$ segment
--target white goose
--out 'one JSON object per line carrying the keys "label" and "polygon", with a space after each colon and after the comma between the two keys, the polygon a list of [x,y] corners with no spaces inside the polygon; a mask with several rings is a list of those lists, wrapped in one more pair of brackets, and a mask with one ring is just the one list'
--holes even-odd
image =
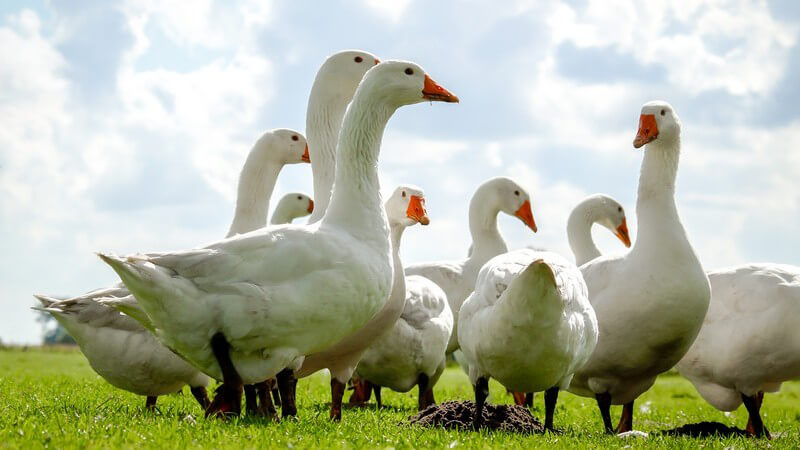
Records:
{"label": "white goose", "polygon": [[110,296],[128,296],[128,291],[123,287],[100,289],[72,299],[61,300],[41,295],[34,295],[42,304],[34,309],[50,313],[73,338],[95,372],[113,386],[146,397],[145,408],[154,410],[158,396],[176,392],[188,384],[193,395],[204,410],[209,403],[206,391],[209,378],[158,342],[147,329],[131,318],[97,301],[98,298]]}
{"label": "white goose", "polygon": [[466,260],[442,261],[415,264],[407,266],[405,270],[406,275],[419,275],[429,279],[441,287],[447,296],[449,305],[454,318],[454,324],[447,350],[448,354],[458,349],[457,325],[459,311],[462,303],[473,290],[480,269],[488,260],[497,255],[509,251],[497,227],[497,215],[501,212],[518,217],[535,232],[537,230],[531,209],[530,196],[518,183],[507,177],[497,177],[488,180],[478,187],[471,200],[469,211],[469,224],[473,250]]}
{"label": "white goose", "polygon": [[[125,303],[128,311],[137,316],[138,306],[128,289],[121,285],[93,291],[64,301],[41,295],[36,295],[43,306],[35,308],[52,314],[74,339],[94,370],[115,387],[146,396],[146,407],[154,408],[158,396],[174,392],[187,383],[203,408],[209,404],[205,390],[210,379],[161,344],[147,329],[132,318],[99,301],[103,299]],[[305,139],[299,132],[286,129],[277,129],[264,133],[251,150],[240,175],[238,201],[231,232],[250,226],[262,227],[266,221],[266,212],[275,180],[284,164],[307,162],[308,157]]]}
{"label": "white goose", "polygon": [[567,235],[570,247],[575,258],[576,264],[580,266],[602,255],[594,243],[591,232],[592,225],[597,224],[606,228],[614,234],[626,247],[630,247],[631,243],[624,209],[616,200],[609,196],[602,194],[595,194],[587,197],[574,207],[569,216],[567,224]]}
{"label": "white goose", "polygon": [[287,224],[292,223],[293,219],[304,217],[310,215],[314,209],[314,202],[309,196],[303,193],[295,192],[285,194],[277,204],[270,221],[271,225]]}
{"label": "white goose", "polygon": [[[344,113],[365,73],[380,61],[373,54],[360,50],[345,50],[333,54],[326,59],[318,70],[309,96],[306,119],[306,130],[312,169],[316,204],[308,223],[314,223],[320,219],[326,210],[330,197],[334,179],[336,147]],[[278,386],[282,392],[281,397],[273,390],[276,403],[282,405],[282,415],[286,417],[296,415],[295,390],[297,381],[292,370],[288,369],[279,373],[277,377]],[[245,386],[246,403],[250,412],[256,395],[263,400],[267,383],[259,383],[256,387]],[[259,411],[271,411],[272,406],[267,402],[262,401]]]}
{"label": "white goose", "polygon": [[[413,212],[415,198],[423,199],[422,191],[409,187],[397,191],[387,203],[386,208],[390,224],[394,257],[395,279],[389,303],[396,303],[402,306],[394,322],[383,325],[389,330],[370,340],[371,345],[365,350],[356,370],[360,381],[356,385],[357,389],[350,403],[362,403],[367,401],[370,392],[374,387],[377,401],[381,407],[380,387],[385,386],[399,392],[406,392],[415,386],[419,386],[419,410],[423,409],[434,402],[432,389],[445,367],[445,350],[452,330],[453,320],[445,294],[435,283],[421,276],[404,276],[398,252],[403,231],[417,220]],[[406,191],[411,197],[411,203],[403,197]],[[425,200],[417,200],[420,204]]]}
{"label": "white goose", "polygon": [[299,377],[307,376],[323,368],[328,368],[331,373],[331,390],[332,394],[331,417],[335,420],[341,420],[341,407],[346,384],[351,378],[362,356],[369,346],[395,324],[403,310],[406,300],[406,290],[405,277],[402,273],[402,264],[399,257],[399,245],[402,234],[406,227],[418,222],[424,225],[429,223],[424,206],[424,196],[421,190],[412,186],[402,186],[397,188],[386,203],[385,208],[389,223],[392,246],[392,256],[394,275],[390,296],[382,309],[357,331],[323,351],[306,356],[300,369],[296,372]]}
{"label": "white goose", "polygon": [[299,132],[289,129],[276,129],[264,133],[255,144],[248,155],[239,177],[237,201],[233,220],[226,237],[230,237],[236,234],[246,233],[267,226],[267,213],[270,201],[278,176],[284,165],[304,162],[309,163],[309,149],[305,137]]}
{"label": "white goose", "polygon": [[392,264],[388,225],[379,192],[377,165],[383,131],[391,115],[401,106],[429,100],[455,102],[457,98],[435,83],[417,64],[401,61],[390,61],[370,68],[359,86],[344,119],[339,139],[334,193],[324,218],[318,224],[272,226],[193,250],[125,257],[101,254],[101,258],[116,271],[152,321],[159,339],[212,377],[224,380],[206,414],[240,412],[242,383],[256,383],[272,377],[286,367],[297,368],[305,355],[320,351],[360,329],[387,302],[392,282]]}
{"label": "white goose", "polygon": [[519,392],[532,392],[545,391],[546,416],[545,428],[553,430],[553,417],[559,389],[567,389],[575,370],[588,360],[597,341],[598,326],[595,314],[588,300],[586,285],[578,267],[555,253],[528,249],[523,249],[495,256],[481,270],[473,292],[462,305],[459,317],[459,344],[469,367],[469,376],[475,390],[476,404],[474,423],[476,428],[481,425],[482,411],[488,392],[488,378],[495,378],[508,389]]}
{"label": "white goose", "polygon": [[[567,237],[577,265],[579,266],[601,255],[594,242],[591,232],[591,228],[594,224],[598,224],[608,229],[628,248],[631,244],[624,209],[616,200],[609,196],[602,194],[594,194],[587,197],[575,206],[568,217],[567,226]],[[533,393],[512,392],[513,397],[516,404],[531,407],[533,403]],[[457,351],[454,355],[464,371],[469,374],[469,367],[462,354]]]}
{"label": "white goose", "polygon": [[708,312],[697,339],[677,366],[678,371],[692,382],[703,398],[716,408],[725,411],[735,410],[743,401],[749,414],[747,429],[752,435],[771,437],[760,416],[760,410],[764,392],[778,392],[783,381],[800,378],[800,329],[795,322],[800,315],[800,267],[766,263],[745,265],[716,270],[708,273],[712,294]]}
{"label": "white goose", "polygon": [[[306,128],[310,150],[316,204],[308,223],[312,224],[318,222],[326,212],[331,196],[334,180],[337,143],[345,111],[365,73],[380,61],[375,55],[361,50],[344,50],[336,53],[328,57],[319,68],[309,95],[306,119]],[[296,407],[295,394],[297,379],[293,370],[287,368],[278,374],[277,379],[282,399],[282,417],[296,416]]]}
{"label": "white goose", "polygon": [[698,334],[709,304],[710,290],[708,279],[689,242],[679,218],[674,196],[680,149],[680,121],[670,104],[656,101],[645,104],[642,108],[638,132],[633,146],[637,148],[647,144],[640,176],[636,212],[640,229],[635,244],[629,253],[623,256],[606,256],[595,259],[581,267],[600,328],[598,344],[590,360],[575,374],[569,391],[584,396],[595,396],[607,432],[613,432],[609,409],[611,404],[625,404],[617,432],[624,432],[633,430],[633,401],[652,386],[657,375],[670,369],[682,358]]}

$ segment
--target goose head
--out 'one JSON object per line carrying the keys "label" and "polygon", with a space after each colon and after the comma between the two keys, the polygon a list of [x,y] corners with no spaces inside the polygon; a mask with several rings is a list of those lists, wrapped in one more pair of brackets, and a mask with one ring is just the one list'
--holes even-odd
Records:
{"label": "goose head", "polygon": [[506,177],[498,177],[489,181],[491,188],[490,192],[491,194],[490,200],[495,202],[500,211],[519,219],[534,232],[538,231],[533,215],[529,193],[515,181]]}
{"label": "goose head", "polygon": [[674,142],[678,140],[681,126],[679,118],[670,104],[664,101],[651,101],[642,106],[640,117],[638,131],[633,143],[634,148],[639,148],[647,144],[656,140],[667,142]]}
{"label": "goose head", "polygon": [[276,207],[276,211],[279,208],[285,209],[287,215],[293,219],[303,217],[309,215],[313,212],[314,204],[313,200],[307,194],[296,192],[284,194]]}
{"label": "goose head", "polygon": [[417,187],[409,185],[400,185],[385,202],[385,208],[388,219],[391,225],[398,225],[404,227],[410,226],[419,223],[423,225],[428,225],[429,223],[425,207],[425,200],[423,191]]}
{"label": "goose head", "polygon": [[276,129],[271,132],[272,137],[269,141],[269,148],[265,147],[263,151],[268,152],[270,157],[277,162],[285,164],[310,163],[306,139],[300,132],[290,129]]}
{"label": "goose head", "polygon": [[433,80],[419,65],[407,61],[391,60],[380,63],[368,71],[358,89],[369,89],[371,98],[394,108],[426,101],[459,102],[458,98]]}
{"label": "goose head", "polygon": [[598,200],[597,207],[597,223],[607,228],[627,247],[631,247],[631,242],[627,225],[624,209],[617,201],[610,197],[601,194],[596,196]]}
{"label": "goose head", "polygon": [[318,71],[315,86],[323,88],[325,92],[332,97],[349,100],[351,99],[359,83],[367,71],[380,62],[376,56],[368,52],[360,50],[344,50],[329,56],[323,63]]}

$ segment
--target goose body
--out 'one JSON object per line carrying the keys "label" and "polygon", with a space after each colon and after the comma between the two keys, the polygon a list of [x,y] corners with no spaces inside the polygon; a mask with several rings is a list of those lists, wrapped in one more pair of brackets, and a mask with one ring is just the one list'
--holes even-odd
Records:
{"label": "goose body", "polygon": [[[306,129],[308,137],[313,177],[314,194],[317,201],[307,223],[314,224],[321,220],[330,202],[336,169],[336,149],[345,112],[367,70],[380,62],[375,55],[361,50],[344,50],[329,56],[319,68],[315,77],[308,100],[306,119]],[[277,392],[282,392],[281,405],[283,418],[296,415],[296,392],[297,375],[295,371],[298,367],[294,366],[283,369],[277,377]]]}
{"label": "goose body", "polygon": [[[421,277],[406,277],[403,273],[403,265],[399,255],[400,241],[405,227],[418,221],[424,225],[428,223],[424,208],[424,198],[421,190],[402,186],[385,205],[391,230],[395,277],[388,303],[393,310],[392,315],[380,314],[370,322],[382,321],[369,336],[363,330],[356,334],[360,341],[359,362],[361,383],[372,383],[378,385],[376,394],[380,399],[380,381],[388,381],[385,376],[392,377],[387,386],[391,388],[399,387],[404,393],[420,382],[421,377],[425,380],[420,387],[420,399],[429,393],[444,366],[444,350],[454,321],[447,307],[447,300],[441,289],[432,282]],[[411,201],[403,201],[406,192],[410,195]],[[374,381],[369,375],[378,375]]]}
{"label": "goose body", "polygon": [[[579,269],[556,253],[522,249],[496,256],[484,265],[476,283],[475,290],[463,304],[459,318],[459,343],[469,367],[470,380],[476,387],[477,402],[480,408],[485,397],[480,390],[489,378],[495,378],[509,390],[521,392],[533,392],[567,388],[574,372],[587,361],[597,342],[598,329],[596,317],[588,300],[587,289]],[[548,415],[549,428],[552,428],[552,416]]]}
{"label": "goose body", "polygon": [[241,395],[241,383],[256,383],[274,376],[285,367],[298,368],[304,356],[318,352],[358,330],[383,307],[389,296],[393,276],[388,224],[379,193],[377,163],[384,126],[398,107],[427,100],[458,101],[454,96],[433,82],[419,66],[409,62],[391,61],[373,67],[364,77],[344,118],[339,140],[334,193],[323,220],[313,225],[284,225],[267,227],[192,250],[121,257],[101,255],[134,294],[154,325],[158,339],[213,378],[223,379],[225,388],[219,391],[208,413],[238,411]]}
{"label": "goose body", "polygon": [[[303,355],[323,350],[329,340],[340,339],[354,332],[379,310],[386,300],[391,282],[391,266],[381,257],[389,254],[388,243],[381,249],[382,240],[361,241],[336,229],[284,225],[251,232],[203,248],[177,253],[151,254],[126,258],[106,257],[107,262],[120,272],[121,277],[155,325],[160,340],[215,378],[222,379],[222,372],[207,341],[217,332],[223,333],[233,349],[231,358],[243,381],[250,385],[274,376],[283,367],[298,365]],[[341,267],[339,261],[348,261],[347,267]]]}
{"label": "goose body", "polygon": [[[613,198],[604,194],[593,194],[585,198],[572,209],[567,222],[567,237],[577,265],[579,266],[601,255],[592,238],[591,229],[594,224],[601,225],[613,233],[626,247],[630,247],[630,240],[624,208]],[[465,373],[469,375],[469,366],[461,351],[456,351],[452,354]]]}
{"label": "goose body", "polygon": [[[128,289],[122,284],[110,288],[99,289],[65,301],[57,301],[46,296],[36,296],[43,304],[42,310],[51,313],[76,341],[93,369],[115,387],[151,397],[173,392],[184,384],[199,388],[208,385],[208,377],[160,343],[148,330],[152,325]],[[282,165],[307,161],[307,150],[305,138],[295,130],[277,129],[262,134],[251,150],[241,172],[236,209],[229,234],[235,234],[249,227],[259,227],[265,225],[270,196]],[[204,408],[208,404],[205,394],[196,389],[199,401]],[[120,314],[114,305],[118,305],[127,315]],[[134,317],[146,324],[141,326]],[[148,399],[148,404],[156,401]]]}
{"label": "goose body", "polygon": [[301,377],[308,375],[322,368],[328,368],[331,372],[334,397],[332,401],[332,416],[338,420],[341,416],[341,402],[346,384],[352,377],[360,360],[370,344],[390,330],[400,316],[406,301],[406,285],[399,253],[400,241],[405,228],[419,222],[426,226],[429,222],[424,206],[424,194],[420,189],[413,186],[399,186],[386,202],[385,207],[390,229],[392,255],[393,279],[390,295],[383,308],[368,321],[363,327],[323,351],[308,355],[304,358],[301,368],[295,372]]}
{"label": "goose body", "polygon": [[[374,55],[359,50],[340,52],[329,57],[321,66],[315,79],[310,95],[306,120],[309,136],[316,203],[308,224],[313,224],[322,219],[329,205],[336,167],[336,144],[346,109],[366,71],[379,62]],[[305,377],[327,367],[342,383],[348,380],[365,344],[353,333],[349,333],[349,338],[341,341],[331,340],[325,351],[308,354],[294,373],[295,377]],[[382,323],[366,324],[366,339],[378,332],[384,331]],[[398,308],[389,302],[383,307],[391,320],[392,311]]]}
{"label": "goose body", "polygon": [[111,307],[98,302],[97,298],[116,295],[127,296],[127,290],[123,288],[110,288],[89,293],[74,299],[58,300],[42,296],[36,296],[43,305],[37,309],[50,313],[67,331],[75,340],[94,371],[115,387],[143,396],[154,397],[179,391],[185,384],[191,386],[202,406],[206,407],[205,389],[210,379],[158,342],[148,330],[136,321]]}
{"label": "goose body", "polygon": [[531,210],[530,196],[518,183],[506,177],[497,177],[486,181],[477,189],[470,202],[469,217],[469,225],[473,243],[473,250],[466,260],[439,261],[408,265],[405,270],[406,275],[420,275],[436,283],[445,292],[454,320],[453,328],[447,350],[448,354],[458,349],[457,325],[459,312],[462,304],[474,289],[475,281],[481,268],[488,260],[497,255],[509,251],[497,227],[497,215],[501,212],[518,217],[535,232],[536,227]]}
{"label": "goose body", "polygon": [[405,305],[401,315],[392,328],[369,347],[358,366],[357,373],[360,378],[378,386],[387,387],[398,392],[407,392],[419,384],[420,375],[425,375],[428,385],[419,387],[423,390],[434,387],[445,367],[445,352],[453,325],[453,319],[446,296],[440,287],[431,281],[421,276],[412,275],[406,277],[406,288]]}
{"label": "goose body", "polygon": [[709,282],[680,222],[674,198],[674,188],[680,150],[680,122],[671,106],[664,102],[651,102],[643,106],[635,147],[647,144],[640,176],[637,209],[639,232],[632,250],[624,256],[601,256],[580,267],[589,290],[589,297],[598,319],[599,339],[591,358],[575,375],[570,387],[571,392],[597,398],[606,430],[613,431],[608,413],[609,404],[624,404],[623,416],[616,431],[623,432],[632,429],[633,401],[652,386],[657,375],[670,369],[682,358],[696,337],[705,316],[710,296]]}
{"label": "goose body", "polygon": [[398,392],[407,392],[415,386],[419,387],[417,407],[420,411],[435,403],[433,388],[444,370],[446,362],[445,352],[453,329],[453,315],[444,292],[437,284],[426,278],[418,275],[406,275],[405,305],[402,313],[391,329],[373,343],[365,353],[358,365],[357,372],[356,391],[350,399],[350,404],[365,403],[369,400],[371,390],[375,390],[375,397],[379,408],[381,404],[380,388],[385,387]]}
{"label": "goose body", "polygon": [[[585,198],[575,206],[568,217],[567,226],[567,237],[577,265],[579,266],[601,255],[592,238],[591,229],[594,224],[598,224],[606,228],[614,234],[626,247],[630,247],[630,240],[624,208],[612,197],[602,194],[593,194]],[[523,406],[532,406],[533,400],[533,392],[517,392],[512,392],[516,404]],[[463,370],[469,375],[469,366],[462,353],[457,352],[453,355]]]}
{"label": "goose body", "polygon": [[[764,392],[778,392],[782,382],[800,377],[800,330],[796,325],[796,319],[800,314],[800,267],[775,264],[748,264],[708,272],[712,293],[708,311],[697,339],[677,366],[679,373],[691,381],[703,398],[720,411],[733,411],[749,398],[760,405]],[[758,435],[753,422],[760,422],[757,409],[752,412],[748,429]]]}

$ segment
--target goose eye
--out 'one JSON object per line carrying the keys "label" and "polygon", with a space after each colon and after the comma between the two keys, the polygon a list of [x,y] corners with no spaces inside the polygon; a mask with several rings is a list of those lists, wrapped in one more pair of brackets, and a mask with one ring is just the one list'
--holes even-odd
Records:
{"label": "goose eye", "polygon": [[406,197],[406,192],[404,191],[402,191],[401,195],[402,197]]}
{"label": "goose eye", "polygon": [[404,72],[408,75],[413,75],[414,72],[412,68],[406,68]]}
{"label": "goose eye", "polygon": [[519,190],[515,190],[514,193],[515,196],[519,196],[520,194]]}
{"label": "goose eye", "polygon": [[660,112],[661,116],[665,116],[665,111],[663,108]]}
{"label": "goose eye", "polygon": [[620,212],[621,214],[622,210],[622,207],[620,207],[622,206],[618,207],[618,212]]}
{"label": "goose eye", "polygon": [[299,139],[300,138],[296,135],[293,135],[291,139],[294,141],[298,141]]}
{"label": "goose eye", "polygon": [[355,62],[357,63],[361,63],[363,60],[364,59],[360,56],[356,56],[354,59]]}
{"label": "goose eye", "polygon": [[302,196],[298,196],[297,198],[298,200],[302,200]]}

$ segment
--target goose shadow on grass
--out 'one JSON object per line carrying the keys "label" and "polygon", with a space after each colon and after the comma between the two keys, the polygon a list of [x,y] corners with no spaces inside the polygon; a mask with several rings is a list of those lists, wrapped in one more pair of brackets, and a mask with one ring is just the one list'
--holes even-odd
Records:
{"label": "goose shadow on grass", "polygon": [[751,435],[745,430],[723,424],[718,422],[705,421],[697,423],[687,424],[674,428],[666,430],[660,430],[653,433],[666,436],[679,437],[706,438],[725,437],[751,437]]}

